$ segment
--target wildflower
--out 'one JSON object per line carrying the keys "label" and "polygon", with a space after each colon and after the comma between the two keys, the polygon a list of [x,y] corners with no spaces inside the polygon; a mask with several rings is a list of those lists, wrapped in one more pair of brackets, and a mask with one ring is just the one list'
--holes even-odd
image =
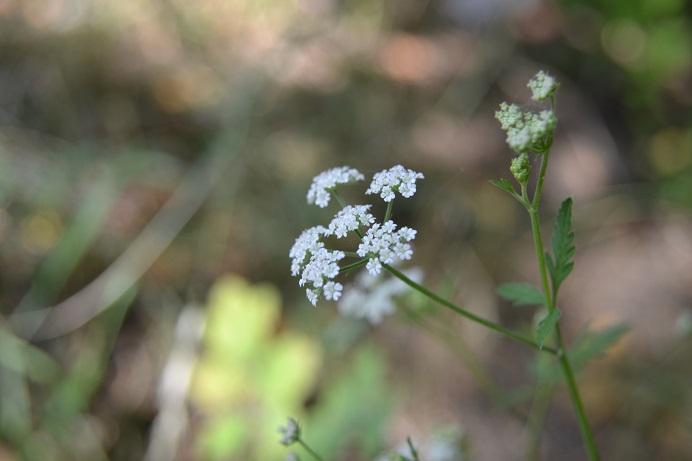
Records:
{"label": "wildflower", "polygon": [[293,452],[291,452],[287,454],[284,461],[300,461],[300,460],[299,456],[295,453]]}
{"label": "wildflower", "polygon": [[289,417],[287,421],[286,425],[278,427],[278,431],[281,435],[280,443],[286,446],[288,446],[296,442],[300,439],[300,434],[301,430],[297,422],[294,418]]}
{"label": "wildflower", "polygon": [[558,84],[555,78],[541,70],[528,82],[527,87],[532,91],[532,99],[536,101],[542,101],[552,96],[557,88]]}
{"label": "wildflower", "polygon": [[[338,310],[342,315],[366,319],[372,324],[379,324],[384,316],[390,315],[395,312],[394,297],[403,294],[409,288],[400,279],[393,278],[383,281],[368,272],[363,272],[358,277],[355,282],[344,295],[338,305]],[[422,278],[422,270],[414,268],[403,273],[414,281],[419,282]]]}
{"label": "wildflower", "polygon": [[322,208],[326,207],[329,203],[331,198],[330,193],[339,184],[345,184],[357,181],[364,180],[364,175],[357,170],[346,166],[342,166],[327,170],[321,173],[314,178],[307,194],[307,200],[308,204],[315,204]]}
{"label": "wildflower", "polygon": [[513,104],[507,104],[506,102],[502,102],[499,107],[499,110],[495,112],[495,118],[500,122],[502,130],[507,130],[512,127],[515,127],[523,122],[523,113],[517,105]]}
{"label": "wildflower", "polygon": [[375,222],[375,219],[373,215],[369,213],[370,205],[359,205],[355,206],[347,206],[340,210],[332,220],[329,225],[328,232],[338,238],[345,237],[348,232],[356,230],[361,226],[368,226]]}
{"label": "wildflower", "polygon": [[412,197],[416,191],[416,180],[424,178],[423,174],[406,168],[400,165],[397,165],[387,170],[383,170],[375,174],[366,194],[379,194],[385,202],[391,202],[395,197],[395,192],[399,192],[403,197],[408,198]]}
{"label": "wildflower", "polygon": [[291,273],[293,277],[299,274],[301,270],[306,257],[324,247],[324,243],[320,241],[321,236],[329,233],[327,229],[322,226],[317,226],[304,230],[296,240],[289,253],[289,257],[291,258]]}
{"label": "wildflower", "polygon": [[551,138],[552,134],[557,122],[557,119],[552,110],[545,110],[538,113],[526,112],[522,112],[515,106],[502,103],[499,110],[496,112],[496,116],[502,127],[506,132],[506,142],[516,153],[523,153],[531,150],[538,151],[542,151],[547,140]]}
{"label": "wildflower", "polygon": [[326,298],[324,299],[337,301],[341,296],[343,288],[342,284],[336,282],[330,281],[325,284],[323,289],[323,293]]}
{"label": "wildflower", "polygon": [[530,172],[530,165],[528,156],[526,153],[522,153],[522,154],[514,158],[511,163],[510,170],[513,175],[517,181],[521,184],[525,184],[529,178]]}
{"label": "wildflower", "polygon": [[414,239],[417,232],[411,228],[405,227],[396,230],[397,226],[390,220],[382,224],[374,224],[368,230],[363,237],[357,251],[358,256],[371,258],[365,267],[371,275],[378,275],[381,270],[382,264],[390,264],[397,261],[410,259],[413,253],[412,246],[408,243]]}
{"label": "wildflower", "polygon": [[306,290],[306,294],[311,304],[316,305],[319,293],[322,291],[327,299],[338,299],[341,292],[341,284],[330,284],[330,281],[334,279],[339,273],[339,267],[338,262],[346,256],[343,251],[332,251],[325,248],[320,248],[312,253],[308,262],[303,269],[299,283],[300,286],[313,285]]}

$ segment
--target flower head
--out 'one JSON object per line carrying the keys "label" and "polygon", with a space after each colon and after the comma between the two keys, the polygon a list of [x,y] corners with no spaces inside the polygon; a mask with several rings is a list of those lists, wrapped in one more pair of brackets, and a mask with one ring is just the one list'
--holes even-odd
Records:
{"label": "flower head", "polygon": [[558,83],[554,77],[541,70],[528,82],[527,87],[532,91],[532,99],[536,101],[542,101],[552,96],[558,87]]}
{"label": "flower head", "polygon": [[410,243],[415,237],[416,231],[407,227],[403,227],[398,230],[396,224],[390,220],[381,225],[376,223],[370,227],[363,237],[357,251],[358,256],[370,258],[365,268],[373,275],[377,275],[381,272],[382,263],[386,264],[390,264],[398,261],[410,259],[413,253],[412,247]]}
{"label": "flower head", "polygon": [[294,418],[289,417],[287,421],[286,425],[278,427],[278,431],[281,435],[280,443],[284,445],[288,446],[294,443],[300,439],[300,427],[297,422]]}
{"label": "flower head", "polygon": [[539,113],[525,112],[519,111],[519,116],[515,112],[519,110],[516,106],[502,103],[499,110],[496,112],[496,116],[502,127],[506,132],[506,142],[516,153],[523,153],[531,150],[542,151],[547,140],[551,139],[557,120],[552,110],[544,110]]}
{"label": "flower head", "polygon": [[294,452],[289,452],[285,458],[284,461],[300,461],[300,459],[298,455]]}
{"label": "flower head", "polygon": [[339,274],[339,267],[338,262],[346,256],[343,251],[332,251],[325,248],[318,248],[310,257],[308,263],[304,266],[299,283],[301,287],[307,285],[306,295],[312,304],[316,305],[317,300],[320,293],[324,293],[326,299],[338,299],[341,293],[342,285],[331,281]]}
{"label": "flower head", "polygon": [[315,204],[322,208],[326,207],[329,203],[331,198],[330,193],[338,184],[345,184],[365,179],[364,175],[357,170],[346,166],[342,166],[327,170],[321,173],[314,178],[307,194],[307,200],[308,204]]}
{"label": "flower head", "polygon": [[348,232],[356,230],[361,226],[368,226],[375,222],[375,219],[373,215],[369,213],[370,205],[358,205],[354,206],[347,206],[340,210],[332,220],[329,225],[328,229],[329,233],[339,238],[345,237]]}
{"label": "flower head", "polygon": [[292,276],[297,276],[301,271],[306,258],[318,251],[319,249],[324,248],[324,243],[320,240],[322,235],[328,235],[328,230],[322,226],[314,226],[314,227],[304,230],[296,240],[289,253],[289,257],[291,258],[291,272]]}
{"label": "flower head", "polygon": [[387,170],[383,170],[375,174],[366,194],[379,194],[385,202],[391,202],[395,197],[395,192],[399,192],[403,197],[408,198],[412,197],[416,191],[416,180],[424,178],[423,174],[406,168],[400,165],[397,165]]}

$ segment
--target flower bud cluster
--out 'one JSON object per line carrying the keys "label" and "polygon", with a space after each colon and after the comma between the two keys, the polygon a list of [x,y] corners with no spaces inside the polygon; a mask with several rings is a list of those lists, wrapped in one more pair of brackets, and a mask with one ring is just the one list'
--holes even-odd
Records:
{"label": "flower bud cluster", "polygon": [[538,152],[542,152],[551,139],[557,120],[552,110],[544,110],[539,113],[523,112],[514,104],[501,103],[499,110],[495,113],[495,117],[500,123],[503,130],[506,131],[506,142],[516,153],[522,153],[531,151]]}
{"label": "flower bud cluster", "polygon": [[543,101],[553,96],[558,86],[558,83],[554,77],[541,70],[528,82],[527,87],[532,91],[532,99],[536,101]]}

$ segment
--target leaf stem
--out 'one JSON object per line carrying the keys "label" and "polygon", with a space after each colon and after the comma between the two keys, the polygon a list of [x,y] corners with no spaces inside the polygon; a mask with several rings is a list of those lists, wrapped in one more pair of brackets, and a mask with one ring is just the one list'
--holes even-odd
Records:
{"label": "leaf stem", "polygon": [[395,268],[386,263],[382,266],[393,275],[415,290],[436,302],[450,309],[456,313],[472,321],[482,325],[516,341],[527,345],[537,350],[547,352],[555,355],[559,354],[557,350],[546,346],[542,348],[535,342],[531,339],[507,329],[501,325],[481,317],[445,299],[421,285],[417,283]]}
{"label": "leaf stem", "polygon": [[302,438],[299,438],[297,441],[304,449],[307,452],[317,461],[323,461],[323,459],[309,446],[304,442]]}
{"label": "leaf stem", "polygon": [[[587,454],[591,461],[599,461],[600,458],[592,430],[588,421],[568,356],[565,352],[559,323],[555,327],[559,361],[577,417],[581,433]],[[542,154],[540,170],[531,208],[528,208],[536,255],[543,289],[549,311],[556,309],[555,299],[549,283],[540,225],[539,211],[541,202],[544,181],[549,159],[549,149]]]}

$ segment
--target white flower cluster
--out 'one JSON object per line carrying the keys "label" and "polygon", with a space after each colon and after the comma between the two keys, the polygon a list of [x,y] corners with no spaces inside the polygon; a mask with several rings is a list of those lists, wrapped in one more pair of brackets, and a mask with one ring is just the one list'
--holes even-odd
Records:
{"label": "white flower cluster", "polygon": [[354,206],[347,206],[340,210],[332,220],[330,223],[328,228],[329,234],[334,235],[338,238],[342,238],[346,236],[348,232],[355,231],[361,226],[368,226],[374,223],[375,219],[373,215],[369,213],[370,205],[358,205]]}
{"label": "white flower cluster", "polygon": [[299,282],[300,287],[307,285],[306,292],[307,298],[315,306],[321,292],[327,300],[338,300],[343,288],[342,284],[332,281],[339,273],[338,262],[346,256],[343,251],[333,251],[326,249],[324,244],[321,240],[322,236],[330,235],[329,230],[321,226],[315,226],[304,231],[296,240],[289,253],[291,260],[291,272],[293,276],[301,275]]}
{"label": "white flower cluster", "polygon": [[499,109],[495,114],[496,119],[500,122],[502,129],[506,131],[506,141],[511,148],[518,153],[522,153],[532,150],[540,150],[545,142],[552,134],[557,122],[557,119],[551,110],[544,110],[539,113],[523,112],[514,104],[501,103]]}
{"label": "white flower cluster", "polygon": [[558,84],[555,78],[541,70],[528,82],[527,87],[532,91],[532,99],[536,101],[542,101],[552,96],[557,88]]}
{"label": "white flower cluster", "polygon": [[278,427],[278,431],[281,435],[280,442],[282,444],[288,446],[296,442],[300,439],[300,427],[295,419],[289,417],[287,421],[286,425]]}
{"label": "white flower cluster", "polygon": [[397,165],[387,170],[383,170],[375,174],[366,194],[379,194],[385,202],[391,202],[395,197],[395,192],[399,192],[403,197],[408,198],[412,197],[416,191],[416,180],[424,178],[423,174],[406,168],[400,165]]}
{"label": "white flower cluster", "polygon": [[369,228],[363,237],[357,251],[358,256],[371,258],[366,265],[367,271],[373,275],[377,275],[381,272],[382,264],[391,264],[397,261],[407,260],[411,258],[413,251],[410,243],[415,237],[417,231],[407,227],[403,227],[398,230],[396,224],[390,220],[381,225],[378,223]]}
{"label": "white flower cluster", "polygon": [[[346,257],[346,252],[327,249],[323,239],[332,236],[340,239],[345,237],[354,230],[362,238],[357,252],[348,254],[367,259],[366,269],[375,276],[381,272],[382,265],[410,259],[413,252],[410,242],[415,238],[416,231],[406,227],[398,228],[391,219],[383,224],[377,224],[374,216],[370,213],[371,205],[349,205],[342,208],[333,218],[327,227],[317,226],[304,230],[296,240],[289,253],[292,277],[299,277],[299,286],[305,287],[308,300],[315,306],[321,294],[325,299],[336,301],[342,297],[343,285],[334,280],[341,270],[339,262]],[[416,180],[423,178],[422,174],[398,165],[375,175],[367,193],[380,193],[386,201],[391,201],[394,197],[395,190],[405,197],[411,197],[416,191]],[[322,207],[327,205],[336,185],[364,179],[363,175],[355,169],[345,166],[327,170],[314,178],[307,197],[309,203],[314,203]],[[366,261],[362,260],[354,263],[353,267],[358,267]]]}
{"label": "white flower cluster", "polygon": [[315,204],[322,208],[326,207],[329,203],[331,198],[330,193],[338,184],[345,184],[365,179],[364,175],[357,170],[346,166],[329,169],[323,172],[314,178],[307,194],[307,200],[308,204]]}
{"label": "white flower cluster", "polygon": [[[385,281],[367,272],[362,272],[357,278],[355,282],[345,293],[339,302],[338,309],[342,315],[352,317],[366,319],[372,324],[379,324],[384,316],[390,315],[395,312],[394,298],[408,291],[408,286],[398,279],[393,277]],[[422,280],[422,271],[416,267],[409,270],[403,271],[406,276],[418,283]]]}

